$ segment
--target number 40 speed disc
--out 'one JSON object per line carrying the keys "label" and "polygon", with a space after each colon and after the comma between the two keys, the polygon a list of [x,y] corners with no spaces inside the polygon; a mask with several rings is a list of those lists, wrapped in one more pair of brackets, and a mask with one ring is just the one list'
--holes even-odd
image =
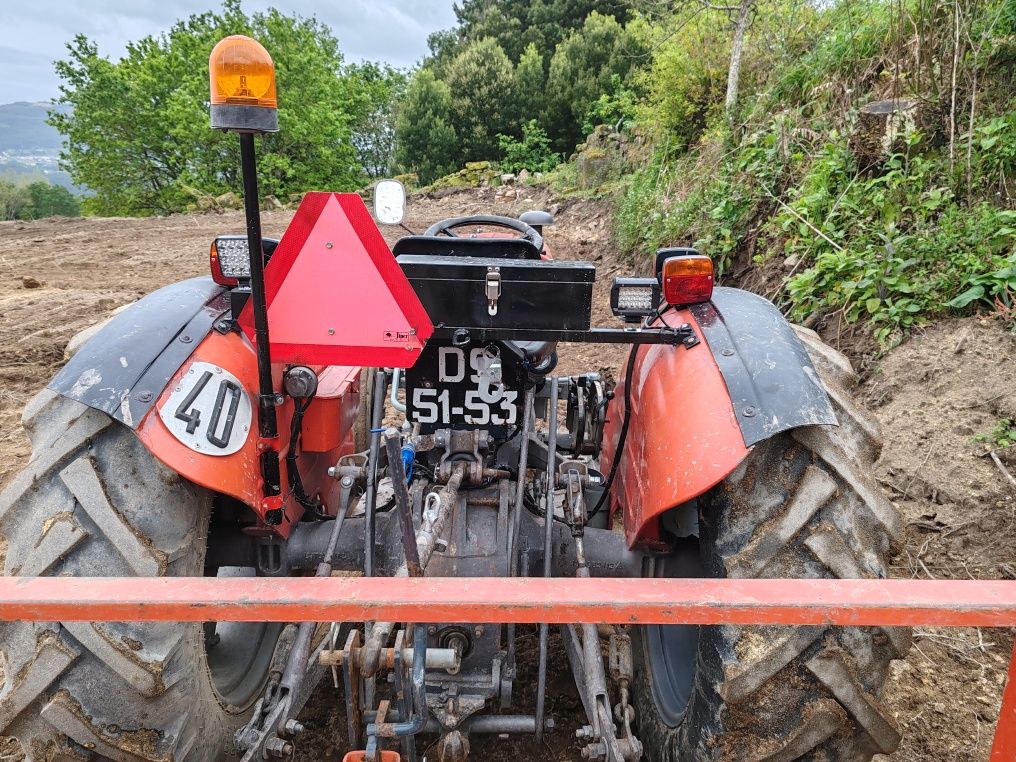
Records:
{"label": "number 40 speed disc", "polygon": [[218,366],[204,362],[195,362],[177,383],[171,394],[159,409],[159,415],[174,437],[194,451],[213,456],[223,456],[235,453],[243,446],[249,436],[252,419],[252,406],[248,394],[235,376]]}

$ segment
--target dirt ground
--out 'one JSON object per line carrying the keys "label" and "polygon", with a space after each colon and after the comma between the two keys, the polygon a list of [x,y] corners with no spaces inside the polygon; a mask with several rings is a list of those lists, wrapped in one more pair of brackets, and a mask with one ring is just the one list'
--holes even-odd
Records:
{"label": "dirt ground", "polygon": [[[892,573],[898,577],[974,579],[1016,578],[1016,494],[974,436],[990,431],[999,419],[1016,417],[1016,337],[996,320],[973,318],[946,322],[918,333],[882,358],[865,357],[866,378],[858,393],[877,411],[886,437],[877,475],[889,495],[903,509],[908,525],[904,544]],[[60,366],[69,337],[162,284],[207,271],[207,245],[216,234],[243,232],[242,215],[232,213],[145,219],[50,220],[0,223],[0,482],[0,486],[22,467],[30,452],[19,424],[21,408]],[[894,666],[896,678],[884,699],[904,732],[903,747],[886,760],[894,762],[987,760],[1012,642],[1011,634],[990,630],[919,630],[909,659]],[[417,233],[439,218],[482,212],[516,215],[530,208],[549,208],[557,214],[558,224],[547,230],[547,241],[559,258],[591,260],[599,266],[594,324],[612,325],[607,298],[610,281],[619,268],[610,244],[608,207],[601,201],[552,199],[544,193],[521,188],[506,196],[487,190],[412,199],[406,224]],[[579,760],[572,732],[578,719],[578,701],[564,669],[552,674],[549,709],[560,727],[541,748],[531,741],[487,742],[475,750],[478,759]],[[323,683],[306,714],[308,733],[297,759],[339,760],[343,752],[334,735],[344,724],[341,695]],[[612,371],[623,359],[621,348],[570,347],[562,354],[561,373],[595,370]],[[281,235],[292,212],[270,212],[265,215],[266,234]],[[1002,451],[1002,462],[1016,473],[1016,456]],[[0,762],[16,760],[0,738]],[[393,227],[384,232],[391,241],[403,232]]]}

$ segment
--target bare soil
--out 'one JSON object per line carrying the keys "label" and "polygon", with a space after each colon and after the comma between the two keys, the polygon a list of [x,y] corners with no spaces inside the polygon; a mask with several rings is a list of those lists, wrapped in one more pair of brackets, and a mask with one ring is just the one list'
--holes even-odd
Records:
{"label": "bare soil", "polygon": [[[1016,417],[1016,338],[997,320],[972,318],[945,322],[918,334],[880,359],[866,358],[862,396],[876,411],[883,425],[886,446],[876,474],[891,498],[901,506],[908,522],[906,537],[892,575],[899,577],[974,579],[1016,578],[1016,495],[975,436],[990,431],[999,419]],[[65,344],[74,333],[110,315],[112,311],[169,282],[206,272],[206,250],[214,235],[245,230],[240,212],[141,219],[58,219],[0,224],[0,487],[26,463],[30,448],[19,424],[20,410],[62,364]],[[910,657],[895,667],[896,678],[884,699],[906,735],[902,748],[888,759],[894,762],[987,760],[1012,643],[1011,634],[992,630],[919,630]],[[599,201],[552,198],[545,192],[521,188],[503,196],[492,190],[457,192],[412,199],[406,225],[418,233],[436,219],[479,212],[516,215],[530,208],[550,208],[559,222],[546,233],[557,258],[591,260],[599,266],[594,323],[611,326],[607,295],[611,279],[621,269],[611,245],[609,205]],[[559,653],[550,679],[549,710],[559,727],[540,747],[531,740],[481,741],[473,747],[478,759],[579,760],[573,732],[581,717],[577,698]],[[325,681],[306,713],[308,732],[297,759],[341,760],[342,696]],[[559,373],[613,371],[623,361],[623,348],[570,346],[563,351]],[[265,213],[266,234],[282,235],[292,211]],[[0,761],[15,762],[14,750],[0,738]],[[535,648],[523,648],[524,670],[534,670]],[[1016,473],[1016,453],[1002,451],[1002,463]],[[531,689],[519,686],[521,704],[531,701]],[[395,227],[384,231],[390,242],[403,233]],[[535,643],[534,633],[523,628],[524,642]]]}

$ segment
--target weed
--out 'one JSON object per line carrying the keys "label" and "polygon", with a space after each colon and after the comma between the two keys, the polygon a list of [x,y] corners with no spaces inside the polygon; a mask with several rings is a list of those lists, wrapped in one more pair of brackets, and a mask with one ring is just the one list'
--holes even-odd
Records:
{"label": "weed", "polygon": [[998,421],[990,433],[983,433],[976,436],[975,441],[981,443],[985,443],[991,445],[993,449],[1005,448],[1016,445],[1016,420],[1012,419],[1003,419]]}

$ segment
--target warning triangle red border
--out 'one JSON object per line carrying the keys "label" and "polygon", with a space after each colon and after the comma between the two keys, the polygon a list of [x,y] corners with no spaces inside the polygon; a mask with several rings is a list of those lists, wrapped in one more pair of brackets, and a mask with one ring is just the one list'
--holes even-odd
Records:
{"label": "warning triangle red border", "polygon": [[[303,199],[265,270],[265,290],[269,316],[269,333],[271,333],[271,307],[328,203],[334,197],[406,320],[416,331],[415,340],[422,346],[433,334],[433,327],[427,313],[380,232],[362,198],[354,193],[309,192]],[[419,356],[419,352],[397,352],[395,347],[370,346],[342,347],[337,345],[285,344],[271,341],[272,362],[301,362],[330,365],[360,365],[372,367],[408,367]],[[249,340],[254,341],[252,305],[248,303],[237,320]]]}

